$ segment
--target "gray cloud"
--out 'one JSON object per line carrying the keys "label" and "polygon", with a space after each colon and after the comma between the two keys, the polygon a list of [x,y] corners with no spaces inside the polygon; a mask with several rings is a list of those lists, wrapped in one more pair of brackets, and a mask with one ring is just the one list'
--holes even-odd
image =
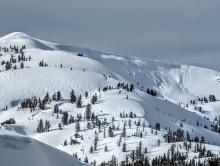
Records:
{"label": "gray cloud", "polygon": [[114,0],[110,1],[98,0],[40,0],[36,1],[32,0],[21,0],[17,1],[11,0],[1,1],[0,9],[1,21],[0,36],[15,31],[22,31],[39,38],[62,43],[71,43],[96,49],[117,52],[122,54],[146,56],[151,58],[162,59],[177,62],[193,64],[219,69],[218,64],[220,49],[220,21],[219,23],[220,13],[219,8],[220,0],[187,0],[183,1],[171,0],[140,0],[136,1],[132,0]]}

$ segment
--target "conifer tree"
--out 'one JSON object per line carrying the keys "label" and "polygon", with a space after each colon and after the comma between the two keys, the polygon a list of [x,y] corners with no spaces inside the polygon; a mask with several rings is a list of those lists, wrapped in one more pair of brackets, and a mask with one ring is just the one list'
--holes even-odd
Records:
{"label": "conifer tree", "polygon": [[75,103],[76,101],[76,97],[73,89],[70,94],[70,101],[71,103]]}
{"label": "conifer tree", "polygon": [[24,68],[24,64],[25,63],[21,62],[20,67],[22,70]]}
{"label": "conifer tree", "polygon": [[85,163],[88,163],[88,157],[86,156],[84,160]]}
{"label": "conifer tree", "polygon": [[82,104],[81,94],[78,99],[76,104],[78,108],[81,108]]}
{"label": "conifer tree", "polygon": [[94,143],[94,151],[97,151],[98,138],[98,137],[97,133],[95,136]]}
{"label": "conifer tree", "polygon": [[91,118],[92,113],[91,110],[91,104],[88,104],[86,107],[86,120],[90,120]]}
{"label": "conifer tree", "polygon": [[73,116],[71,115],[69,119],[69,124],[71,124],[75,122],[75,120]]}
{"label": "conifer tree", "polygon": [[57,104],[55,104],[54,109],[54,113],[58,113],[59,112],[59,108]]}
{"label": "conifer tree", "polygon": [[108,148],[106,144],[104,150],[106,153],[108,150]]}
{"label": "conifer tree", "polygon": [[122,137],[126,137],[126,122],[124,122],[123,130],[122,133]]}
{"label": "conifer tree", "polygon": [[127,151],[126,145],[125,141],[123,144],[122,151],[125,152]]}
{"label": "conifer tree", "polygon": [[109,137],[113,137],[114,135],[113,134],[113,130],[111,126],[110,125],[108,132]]}
{"label": "conifer tree", "polygon": [[134,85],[132,84],[130,84],[130,89],[129,89],[131,93],[134,89]]}
{"label": "conifer tree", "polygon": [[88,92],[86,90],[85,95],[85,97],[88,98]]}
{"label": "conifer tree", "polygon": [[44,128],[43,120],[41,118],[40,120],[37,128],[37,132],[40,133],[44,132],[45,129]]}
{"label": "conifer tree", "polygon": [[58,125],[60,131],[61,129],[62,131],[62,126],[60,122]]}
{"label": "conifer tree", "polygon": [[67,140],[64,141],[64,146],[67,146]]}
{"label": "conifer tree", "polygon": [[91,103],[94,104],[95,104],[96,101],[97,103],[98,97],[96,93],[94,93],[96,94],[92,96]]}
{"label": "conifer tree", "polygon": [[78,119],[76,122],[75,128],[76,132],[79,132],[80,130],[80,121]]}
{"label": "conifer tree", "polygon": [[49,132],[49,128],[51,127],[50,123],[51,122],[46,120],[45,123],[45,131],[48,132]]}
{"label": "conifer tree", "polygon": [[62,121],[63,125],[68,125],[68,116],[69,116],[67,111],[65,111],[64,113],[63,111]]}
{"label": "conifer tree", "polygon": [[57,101],[60,101],[62,97],[61,96],[61,92],[59,90],[57,93]]}

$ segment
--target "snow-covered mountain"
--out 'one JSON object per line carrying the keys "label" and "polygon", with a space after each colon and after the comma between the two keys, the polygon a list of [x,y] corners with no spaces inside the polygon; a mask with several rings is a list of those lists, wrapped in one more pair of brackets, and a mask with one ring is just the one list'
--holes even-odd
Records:
{"label": "snow-covered mountain", "polygon": [[[139,57],[133,57],[120,55],[78,47],[71,45],[58,44],[37,39],[20,32],[16,32],[0,38],[0,71],[0,85],[1,89],[0,98],[0,122],[4,122],[11,118],[15,118],[16,124],[6,125],[0,131],[4,138],[5,130],[18,135],[23,135],[21,141],[33,138],[69,153],[84,162],[95,163],[100,163],[113,160],[111,156],[117,156],[118,163],[126,159],[128,154],[138,146],[140,142],[149,150],[145,153],[151,161],[155,156],[164,155],[158,151],[165,153],[173,145],[163,138],[167,133],[181,129],[184,133],[184,137],[193,139],[197,137],[205,143],[206,149],[210,149],[216,157],[220,149],[220,136],[218,131],[218,119],[214,117],[220,115],[218,111],[220,94],[220,72],[198,67],[171,63]],[[37,108],[30,111],[30,106],[21,108],[21,102],[34,96],[42,98],[49,92],[50,101],[46,103],[44,109]],[[85,120],[86,106],[90,103],[96,93],[97,99],[92,106],[91,110],[96,118],[96,125],[90,118]],[[82,95],[82,107],[70,102],[70,93],[73,89],[77,98]],[[41,120],[50,122],[49,132],[36,132]],[[67,124],[62,124],[65,110],[68,114],[68,118],[73,117],[78,120]],[[199,154],[194,148],[190,150],[188,161]],[[60,91],[62,95],[61,100],[53,99],[53,94]],[[209,99],[210,95],[215,95],[216,101],[206,101],[202,98]],[[127,135],[121,138],[121,133],[124,129],[126,124]],[[112,127],[114,132],[113,136],[108,136],[109,127]],[[90,147],[94,147],[94,139],[98,147],[92,153]],[[156,96],[145,93],[156,89]],[[58,105],[60,112],[54,113],[54,105]],[[37,142],[32,145],[45,148],[43,144]],[[126,143],[126,150],[121,154],[123,143]],[[128,90],[129,85],[134,85],[134,90]],[[80,121],[80,130],[76,131],[77,126]],[[178,146],[184,147],[180,139]],[[203,160],[208,156],[199,157]],[[88,91],[88,96],[83,94]],[[183,148],[181,153],[186,153]],[[137,115],[131,117],[131,113]],[[82,116],[79,121],[79,114]],[[216,144],[217,146],[208,144]],[[96,137],[99,137],[97,142]]]}

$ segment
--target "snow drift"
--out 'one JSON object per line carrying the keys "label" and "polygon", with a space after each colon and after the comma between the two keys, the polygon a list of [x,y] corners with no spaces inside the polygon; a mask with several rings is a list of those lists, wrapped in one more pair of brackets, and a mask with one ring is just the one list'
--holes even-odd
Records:
{"label": "snow drift", "polygon": [[0,165],[7,166],[11,166],[15,165],[20,166],[40,166],[38,165],[47,166],[58,166],[62,165],[69,166],[79,166],[84,165],[79,162],[79,161],[75,159],[71,156],[59,150],[53,148],[47,145],[33,139],[21,135],[6,131],[1,131],[0,134]]}

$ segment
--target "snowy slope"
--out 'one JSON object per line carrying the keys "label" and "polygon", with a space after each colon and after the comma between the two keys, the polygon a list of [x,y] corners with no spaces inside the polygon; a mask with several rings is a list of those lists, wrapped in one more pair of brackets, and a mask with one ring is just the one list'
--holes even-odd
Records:
{"label": "snowy slope", "polygon": [[[90,161],[96,160],[97,164],[111,159],[112,155],[118,156],[119,161],[124,160],[127,153],[121,153],[121,148],[117,144],[124,122],[130,120],[127,118],[122,118],[118,115],[122,112],[128,113],[133,112],[138,116],[132,119],[132,124],[136,124],[139,120],[146,125],[143,129],[139,126],[138,130],[135,125],[129,129],[127,137],[122,140],[128,144],[128,151],[134,150],[141,140],[144,146],[152,150],[148,156],[156,157],[160,153],[154,154],[158,150],[164,152],[170,145],[166,143],[163,136],[170,130],[174,131],[179,128],[190,134],[192,138],[197,136],[199,138],[204,137],[206,143],[220,145],[220,137],[219,133],[211,131],[213,122],[203,116],[213,119],[215,115],[220,115],[218,102],[205,104],[204,109],[212,113],[207,114],[203,114],[197,111],[193,110],[193,106],[186,107],[190,100],[198,97],[196,96],[207,96],[211,94],[215,94],[218,100],[220,92],[220,72],[199,67],[176,64],[139,57],[131,57],[125,56],[82,48],[71,45],[64,45],[48,42],[31,37],[24,33],[16,32],[0,38],[0,47],[9,46],[26,46],[25,53],[26,56],[32,56],[29,60],[24,61],[24,68],[20,69],[21,62],[16,62],[17,70],[12,69],[5,71],[5,65],[0,65],[0,85],[1,89],[0,98],[0,109],[4,109],[7,104],[9,110],[0,112],[0,122],[13,118],[16,120],[17,124],[4,127],[4,130],[19,134],[16,138],[22,142],[19,135],[25,135],[25,139],[29,136],[54,147],[62,150],[72,155],[76,152],[81,161],[88,156]],[[113,123],[120,128],[113,138],[104,138],[103,131],[100,131],[100,138],[97,152],[93,154],[89,153],[91,144],[93,144],[94,134],[97,128],[88,131],[86,122],[82,121],[80,134],[83,135],[83,140],[79,140],[79,145],[69,145],[69,142],[75,133],[75,123],[63,126],[63,130],[58,130],[58,124],[61,123],[61,114],[58,118],[53,112],[54,105],[58,104],[60,109],[69,113],[69,115],[76,116],[80,113],[85,115],[85,106],[90,103],[92,96],[96,92],[98,95],[98,102],[92,106],[93,112],[102,120],[107,119],[111,125]],[[39,110],[32,112],[20,109],[20,102],[25,99],[35,96],[43,98],[48,91],[50,95],[60,90],[62,94],[62,100],[48,104],[46,110]],[[106,92],[98,92],[98,89],[108,86],[116,86],[118,82],[133,83],[135,87],[135,92],[128,92],[124,90],[113,89]],[[74,89],[76,95],[83,94],[82,100],[83,107],[79,108],[69,102],[70,91]],[[51,121],[51,127],[50,132],[37,133],[36,129],[40,119]],[[151,96],[146,93],[146,88],[153,88],[157,90],[159,98]],[[11,52],[5,52],[0,58],[0,62],[10,60]],[[155,128],[156,123],[160,123],[161,129],[157,134],[151,133],[152,128]],[[144,130],[143,138],[135,137],[132,133],[138,132]],[[38,146],[44,148],[44,144],[30,140],[35,143],[34,148]],[[109,152],[102,153],[106,144],[110,147]],[[47,67],[39,67],[39,62],[43,60]],[[162,141],[163,147],[157,147],[158,140]],[[87,90],[89,93],[89,97],[85,99],[84,94]],[[67,147],[62,145],[66,139],[68,143]],[[7,135],[0,128],[1,135]],[[78,53],[83,53],[85,56],[78,56]],[[112,117],[116,118],[115,122],[112,122]],[[20,53],[13,55],[17,58]],[[180,106],[176,103],[183,103]],[[220,147],[213,147],[218,150]]]}
{"label": "snowy slope", "polygon": [[[139,142],[142,141],[143,145],[152,150],[150,150],[149,154],[152,158],[165,152],[169,146],[164,140],[163,136],[166,132],[166,130],[162,130],[156,135],[151,133],[150,123],[153,127],[156,122],[160,122],[162,128],[165,128],[174,130],[180,127],[180,123],[183,123],[182,129],[189,132],[192,138],[196,136],[200,138],[203,136],[206,143],[220,145],[219,138],[219,134],[203,128],[204,125],[211,126],[211,122],[194,113],[187,111],[180,107],[168,102],[159,100],[138,91],[135,93],[129,93],[129,99],[126,99],[127,92],[123,92],[119,95],[117,90],[103,93],[102,92],[97,104],[92,106],[92,111],[102,119],[106,118],[110,122],[112,117],[115,117],[115,125],[122,128],[124,121],[128,121],[129,118],[121,119],[119,115],[122,111],[126,113],[132,111],[137,114],[138,118],[131,119],[133,124],[141,119],[141,124],[145,121],[146,126],[144,129],[144,134],[143,138],[135,137],[131,135],[138,129],[134,125],[131,129],[127,129],[127,138],[122,139],[128,144],[127,147],[128,151],[135,149]],[[87,126],[86,122],[81,122],[81,132],[78,133],[83,136],[83,140],[77,139],[81,143],[78,145],[70,145],[71,138],[74,138],[75,130],[75,124],[76,123],[64,126],[62,130],[58,130],[58,123],[61,122],[61,117],[58,118],[53,112],[53,107],[55,103],[48,104],[48,109],[43,111],[31,112],[28,110],[20,110],[16,107],[1,113],[0,121],[4,121],[12,117],[16,119],[17,124],[8,126],[7,125],[6,130],[13,131],[24,135],[28,135],[38,140],[69,153],[71,155],[77,153],[78,157],[82,160],[88,155],[90,161],[96,160],[97,164],[106,160],[110,160],[113,155],[117,155],[119,161],[125,158],[126,153],[121,153],[121,147],[116,146],[119,138],[121,131],[116,132],[116,136],[112,138],[108,137],[103,139],[103,131],[99,135],[98,152],[91,154],[90,152],[90,148],[93,144],[94,134],[97,128],[90,130],[86,130]],[[59,102],[59,108],[68,111],[69,115],[75,116],[79,113],[84,114],[86,108],[78,108],[73,104],[68,103],[66,100]],[[51,124],[51,131],[43,133],[36,133],[36,129],[39,121],[39,119],[50,120]],[[160,139],[162,144],[160,148],[162,149],[161,153],[155,153],[156,149],[158,149],[157,142]],[[91,98],[83,99],[83,105],[89,103]],[[108,146],[110,152],[103,152],[106,145]],[[67,147],[63,145],[66,139],[68,143]],[[202,126],[197,126],[196,123],[198,120]],[[142,127],[138,130],[142,131]],[[210,145],[206,145],[208,149]],[[214,148],[219,149],[219,146]],[[181,121],[185,118],[184,122]]]}
{"label": "snowy slope", "polygon": [[38,68],[23,69],[23,70],[4,72],[0,75],[1,80],[0,85],[2,89],[1,91],[0,98],[2,98],[1,103],[2,108],[5,104],[9,105],[13,105],[18,104],[21,100],[35,95],[40,97],[44,95],[48,92],[53,93],[60,90],[67,97],[72,89],[77,89],[77,92],[93,91],[99,89],[97,88],[102,87],[107,84],[111,84],[115,80],[107,80],[101,75],[97,73],[89,72],[73,71],[65,69],[60,70],[60,69],[53,68],[47,67],[49,68],[42,68],[36,67]]}
{"label": "snowy slope", "polygon": [[[219,84],[220,76],[220,72],[200,67],[171,63],[164,61],[154,60],[142,57],[128,56],[120,55],[112,53],[108,53],[103,51],[97,51],[85,48],[78,47],[71,45],[66,45],[56,44],[53,45],[56,49],[71,52],[81,52],[86,54],[91,58],[96,60],[100,62],[113,72],[120,78],[135,83],[139,82],[140,89],[143,86],[145,90],[148,87],[153,87],[159,91],[163,96],[173,101],[186,102],[190,99],[194,97],[201,96],[206,96],[210,94],[214,94],[219,97],[220,86]],[[202,91],[199,89],[203,89]]]}
{"label": "snowy slope", "polygon": [[1,38],[0,39],[1,46],[11,46],[9,45],[15,46],[13,45],[21,46],[25,44],[26,45],[28,46],[26,47],[33,48],[39,48],[45,50],[50,50],[54,49],[50,46],[51,43],[52,45],[52,43],[44,41],[41,42],[40,40],[33,38],[24,33],[20,32],[15,32],[10,34],[9,34]]}
{"label": "snowy slope", "polygon": [[[47,64],[51,67],[57,67],[59,68],[62,63],[64,69],[70,69],[82,71],[83,70],[102,75],[111,76],[112,79],[128,82],[132,82],[138,89],[145,90],[148,88],[154,88],[165,98],[175,103],[182,103],[187,104],[191,99],[195,99],[198,96],[207,96],[213,93],[217,98],[220,98],[219,94],[220,90],[220,72],[194,66],[184,65],[149,59],[141,57],[132,57],[119,55],[111,53],[107,53],[102,51],[96,51],[71,45],[65,45],[48,42],[31,37],[26,34],[20,32],[16,32],[0,38],[0,46],[18,45],[21,46],[25,44],[27,48],[25,51],[27,55],[32,55],[32,61],[25,62],[25,67],[37,67],[40,60],[44,59]],[[5,101],[1,101],[0,105],[10,105],[9,100]],[[10,55],[0,57],[0,60],[4,60],[9,59]],[[78,57],[76,53],[84,53],[85,57]],[[15,98],[10,101],[15,101],[19,99]],[[210,109],[206,111],[213,111]]]}
{"label": "snowy slope", "polygon": [[[19,45],[27,44],[27,54],[33,54],[34,59],[37,60],[43,59],[42,55],[47,63],[52,66],[56,65],[59,66],[62,62],[65,67],[74,67],[78,69],[86,68],[91,71],[91,70],[99,73],[111,73],[117,79],[123,79],[129,82],[137,83],[140,89],[143,85],[143,89],[153,87],[159,91],[164,97],[175,102],[187,102],[194,97],[199,96],[206,96],[210,94],[214,94],[219,98],[220,86],[219,80],[220,78],[220,73],[212,70],[199,67],[177,64],[176,64],[139,57],[132,57],[119,55],[111,53],[107,53],[102,51],[96,51],[71,45],[63,45],[44,41],[31,37],[26,34],[20,32],[16,32],[0,38],[0,46]],[[90,58],[85,60],[80,60],[80,58],[69,56],[67,52],[73,53],[83,53]],[[59,65],[57,60],[57,59],[59,59]],[[76,64],[72,61],[77,62]],[[58,57],[62,56],[62,58]]]}
{"label": "snowy slope", "polygon": [[53,148],[47,145],[33,139],[11,132],[5,131],[1,131],[0,134],[0,165],[7,166],[17,165],[18,166],[40,166],[38,165],[47,166],[58,166],[62,165],[69,166],[75,165],[73,166],[80,166],[84,164],[82,164],[71,156],[59,150]]}

